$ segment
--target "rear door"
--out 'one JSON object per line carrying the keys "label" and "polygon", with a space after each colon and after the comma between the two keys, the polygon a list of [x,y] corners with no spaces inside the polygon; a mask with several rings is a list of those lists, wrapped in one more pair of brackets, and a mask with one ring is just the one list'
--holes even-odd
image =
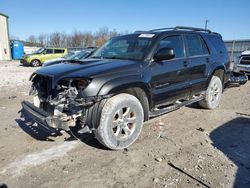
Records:
{"label": "rear door", "polygon": [[202,37],[198,34],[185,34],[185,38],[186,50],[188,56],[188,60],[187,60],[189,65],[188,69],[190,82],[191,86],[192,86],[191,95],[197,94],[201,92],[202,91],[206,90],[207,84],[207,80],[206,73],[208,65],[210,62],[210,54],[207,46]]}
{"label": "rear door", "polygon": [[152,78],[151,82],[152,92],[153,101],[154,101],[156,105],[165,104],[174,102],[179,99],[184,98],[190,95],[190,91],[189,76],[187,70],[188,66],[187,62],[187,58],[185,54],[183,36],[181,35],[173,35],[164,37],[158,42],[158,46],[156,52],[160,49],[168,47],[169,48],[173,48],[175,56],[175,58],[158,62],[151,63],[151,70]]}

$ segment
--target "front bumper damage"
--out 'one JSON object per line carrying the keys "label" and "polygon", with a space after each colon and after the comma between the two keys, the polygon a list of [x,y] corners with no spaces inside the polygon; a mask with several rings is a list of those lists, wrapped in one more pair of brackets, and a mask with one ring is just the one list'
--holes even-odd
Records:
{"label": "front bumper damage", "polygon": [[60,129],[68,130],[72,127],[76,126],[79,121],[82,128],[87,124],[87,117],[89,121],[89,111],[94,105],[102,100],[110,97],[112,95],[106,95],[86,96],[84,90],[89,83],[86,79],[78,78],[68,78],[62,79],[55,84],[54,82],[54,78],[50,76],[41,75],[37,74],[33,74],[30,79],[33,83],[30,90],[29,95],[33,96],[33,103],[26,101],[22,101],[22,110],[21,110],[23,117],[27,120],[31,119],[35,122],[47,128]]}
{"label": "front bumper damage", "polygon": [[48,128],[61,129],[66,129],[66,130],[71,126],[73,126],[75,122],[73,117],[65,116],[57,116],[51,115],[47,112],[42,109],[37,107],[31,103],[27,101],[23,101],[22,103],[22,107],[24,114],[31,118],[34,121],[39,124]]}
{"label": "front bumper damage", "polygon": [[248,78],[246,74],[241,72],[235,72],[234,70],[231,74],[231,75],[227,84],[227,87],[232,87],[246,84],[248,80]]}
{"label": "front bumper damage", "polygon": [[42,109],[27,101],[23,101],[22,104],[21,102],[23,115],[28,117],[32,119],[35,122],[49,129],[58,129],[69,130],[70,128],[75,126],[77,121],[81,119],[81,123],[85,126],[87,126],[86,122],[85,121],[87,118],[88,112],[91,107],[92,106],[96,103],[101,101],[101,100],[109,98],[112,95],[102,95],[104,96],[100,96],[83,98],[81,104],[81,110],[76,113],[55,113],[53,114],[46,111]]}

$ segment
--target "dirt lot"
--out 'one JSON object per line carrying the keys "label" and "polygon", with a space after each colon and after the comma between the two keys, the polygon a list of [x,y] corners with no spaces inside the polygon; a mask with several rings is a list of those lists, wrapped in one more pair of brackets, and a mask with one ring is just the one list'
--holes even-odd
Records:
{"label": "dirt lot", "polygon": [[[9,187],[27,188],[32,187],[110,187],[118,188],[123,187],[230,187],[250,187],[250,117],[243,114],[250,114],[250,82],[241,87],[228,89],[224,94],[220,107],[212,111],[201,109],[194,105],[190,107],[184,107],[174,112],[152,119],[144,124],[144,128],[138,140],[126,150],[120,151],[111,151],[104,148],[90,135],[86,134],[78,139],[64,132],[60,133],[49,133],[40,127],[25,122],[18,113],[21,108],[20,103],[23,99],[30,100],[28,93],[29,85],[28,78],[35,68],[18,66],[18,62],[0,62],[0,72],[2,78],[0,82],[0,184],[4,183]],[[176,165],[176,169],[169,164]]]}

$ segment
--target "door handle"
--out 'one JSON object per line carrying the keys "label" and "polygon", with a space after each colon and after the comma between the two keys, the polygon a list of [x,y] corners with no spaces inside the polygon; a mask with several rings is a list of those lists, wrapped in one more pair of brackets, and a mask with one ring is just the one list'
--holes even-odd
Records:
{"label": "door handle", "polygon": [[210,63],[210,58],[206,58],[206,62],[209,63]]}
{"label": "door handle", "polygon": [[188,66],[188,62],[186,61],[183,62],[184,67],[187,67]]}

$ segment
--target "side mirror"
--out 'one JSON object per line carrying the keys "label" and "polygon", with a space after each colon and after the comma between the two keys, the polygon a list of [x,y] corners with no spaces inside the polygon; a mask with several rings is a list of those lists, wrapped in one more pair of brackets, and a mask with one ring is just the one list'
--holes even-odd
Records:
{"label": "side mirror", "polygon": [[161,50],[160,48],[154,56],[154,60],[156,61],[159,61],[173,59],[175,56],[173,48],[161,48]]}

